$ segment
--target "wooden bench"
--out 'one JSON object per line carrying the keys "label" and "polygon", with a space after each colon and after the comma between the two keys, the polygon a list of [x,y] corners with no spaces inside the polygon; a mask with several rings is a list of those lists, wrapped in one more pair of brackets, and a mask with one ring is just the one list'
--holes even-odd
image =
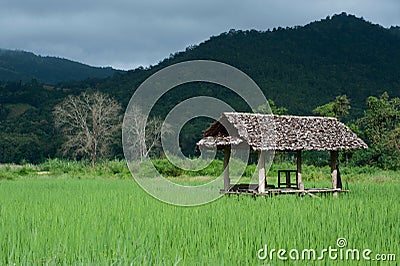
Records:
{"label": "wooden bench", "polygon": [[[295,170],[278,170],[278,188],[283,188],[281,187],[288,188],[293,188],[298,189],[298,180],[297,171]],[[295,183],[291,183],[291,173],[294,173],[296,178],[295,181]],[[284,174],[284,179],[281,183],[281,174]]]}

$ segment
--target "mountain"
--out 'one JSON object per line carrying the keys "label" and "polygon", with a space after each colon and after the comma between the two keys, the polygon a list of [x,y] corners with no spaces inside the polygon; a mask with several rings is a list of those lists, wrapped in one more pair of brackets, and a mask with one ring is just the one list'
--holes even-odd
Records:
{"label": "mountain", "polygon": [[355,16],[343,13],[303,26],[298,26],[290,28],[275,28],[267,31],[245,30],[232,30],[213,37],[199,45],[190,47],[185,51],[176,53],[155,66],[145,70],[137,69],[128,73],[122,78],[114,77],[96,85],[98,89],[116,88],[122,99],[129,98],[135,88],[149,75],[162,68],[175,63],[189,60],[206,59],[224,62],[240,69],[254,79],[263,91],[266,97],[274,100],[277,105],[287,107],[290,113],[302,115],[311,114],[311,110],[320,105],[333,100],[337,95],[346,94],[351,100],[352,107],[351,116],[355,117],[361,115],[364,108],[366,98],[371,95],[379,95],[386,91],[393,96],[400,96],[400,31],[398,27],[387,29],[379,25],[373,24]]}
{"label": "mountain", "polygon": [[[264,31],[248,30],[232,30],[210,38],[200,44],[189,47],[184,51],[175,53],[154,66],[117,73],[111,77],[103,79],[91,79],[75,82],[64,82],[55,87],[49,88],[37,83],[10,82],[0,87],[0,162],[27,159],[35,162],[56,155],[61,142],[52,125],[51,111],[53,106],[69,94],[75,94],[88,89],[109,93],[125,106],[136,89],[144,80],[157,71],[167,66],[183,61],[201,59],[215,60],[229,64],[245,72],[259,85],[266,97],[273,100],[277,106],[287,107],[289,114],[302,115],[311,115],[313,109],[333,100],[336,96],[345,94],[349,97],[352,108],[348,121],[362,116],[367,96],[378,96],[386,91],[392,97],[400,97],[400,27],[385,28],[349,14],[343,13],[304,25],[287,28],[275,28]],[[190,83],[176,87],[160,99],[154,109],[153,114],[163,116],[177,104],[190,97],[201,95],[216,97],[228,103],[239,111],[251,111],[238,96],[221,86],[204,83]],[[183,127],[180,137],[183,153],[193,154],[194,145],[210,121],[198,119],[192,121]],[[116,156],[121,156],[121,147],[116,147]]]}
{"label": "mountain", "polygon": [[91,78],[104,78],[112,76],[115,72],[120,72],[110,67],[102,68],[89,66],[84,64],[61,58],[45,56],[45,57],[36,55],[30,52],[15,50],[0,49],[0,81],[29,81],[33,79],[46,84],[56,84],[60,82],[75,81],[79,81]]}

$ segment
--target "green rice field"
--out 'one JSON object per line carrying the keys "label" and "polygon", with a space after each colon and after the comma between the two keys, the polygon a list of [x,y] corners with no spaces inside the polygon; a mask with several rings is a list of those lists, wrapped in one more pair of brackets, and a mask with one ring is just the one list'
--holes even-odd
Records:
{"label": "green rice field", "polygon": [[[335,198],[329,195],[316,198],[290,195],[273,197],[225,196],[211,203],[196,207],[181,207],[165,204],[148,195],[130,178],[109,173],[109,177],[92,177],[88,174],[81,178],[76,174],[33,175],[29,167],[18,178],[0,178],[0,265],[207,265],[386,265],[400,264],[400,183],[397,175],[391,179],[380,178],[349,182],[348,187],[352,192]],[[347,249],[359,250],[359,257],[345,258]],[[326,184],[327,180],[318,180],[307,183],[311,185]],[[337,241],[340,237],[346,241],[346,245],[339,248]],[[369,261],[362,257],[363,250],[371,250],[368,254]],[[316,251],[315,259],[311,254],[301,252],[312,249]],[[278,249],[287,251],[283,256],[278,257]],[[328,249],[338,249],[330,257]],[[3,168],[0,175],[7,175]],[[293,248],[299,252],[298,258]],[[271,254],[272,249],[277,250]]]}

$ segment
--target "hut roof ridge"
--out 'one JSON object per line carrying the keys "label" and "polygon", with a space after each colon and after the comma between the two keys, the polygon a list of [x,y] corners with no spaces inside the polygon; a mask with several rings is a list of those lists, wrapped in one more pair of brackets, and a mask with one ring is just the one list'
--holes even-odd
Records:
{"label": "hut roof ridge", "polygon": [[[367,145],[353,132],[344,124],[335,118],[318,116],[305,116],[283,115],[265,114],[230,112],[224,112],[217,121],[212,124],[204,133],[203,138],[197,143],[201,147],[205,147],[212,148],[224,145],[235,145],[239,138],[256,150],[335,150],[346,149],[367,148]],[[220,138],[224,136],[231,136],[232,142],[231,144],[227,138]]]}

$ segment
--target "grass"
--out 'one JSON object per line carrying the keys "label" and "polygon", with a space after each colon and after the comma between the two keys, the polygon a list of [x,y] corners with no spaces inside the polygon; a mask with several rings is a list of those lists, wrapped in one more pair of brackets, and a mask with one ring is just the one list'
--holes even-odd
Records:
{"label": "grass", "polygon": [[[396,254],[397,263],[400,258],[400,230],[398,226],[400,208],[398,198],[400,191],[399,173],[366,168],[342,169],[343,176],[350,176],[355,180],[349,180],[349,186],[352,192],[337,199],[325,195],[320,199],[316,198],[292,196],[281,196],[268,198],[244,196],[226,196],[212,203],[197,207],[177,207],[160,202],[148,195],[130,177],[122,161],[102,162],[92,169],[83,162],[71,162],[52,160],[40,165],[1,165],[0,176],[8,174],[9,178],[0,179],[0,265],[62,264],[125,265],[133,264],[176,265],[283,265],[294,261],[279,261],[275,255],[272,260],[260,260],[257,256],[257,251],[267,245],[268,249],[314,249],[319,251],[330,246],[337,249],[336,240],[343,236],[348,242],[347,248],[372,249],[371,257],[377,253]],[[326,169],[305,166],[303,171],[309,173],[308,185],[329,185],[329,178],[318,177],[320,173],[326,174]],[[330,260],[326,257],[322,262],[302,260],[299,265],[319,264],[342,265],[376,264],[374,261],[358,261]],[[290,165],[273,166],[271,175],[281,167],[289,167]],[[396,265],[392,260],[380,265]],[[183,176],[184,181],[189,183],[191,176]],[[44,175],[37,172],[49,172]]]}
{"label": "grass", "polygon": [[37,165],[29,164],[20,165],[10,164],[6,164],[0,165],[0,179],[18,179],[22,177],[25,178],[39,178],[37,177],[46,178],[92,178],[96,177],[119,178],[132,178],[131,173],[130,173],[125,161],[119,160],[103,161],[96,164],[95,168],[91,168],[89,161],[74,161],[55,159],[50,159],[45,162]]}
{"label": "grass", "polygon": [[[73,161],[57,159],[50,159],[45,162],[37,165],[29,164],[20,165],[10,164],[0,164],[0,179],[10,179],[46,177],[49,178],[92,178],[97,177],[131,179],[132,176],[124,160],[108,160],[98,162],[93,169],[88,161]],[[152,162],[161,175],[177,183],[199,180],[204,183],[211,181],[217,176],[222,174],[223,164],[221,160],[215,160],[207,167],[198,171],[188,171],[182,170],[175,166],[165,159],[157,159]],[[361,167],[352,167],[342,166],[340,169],[342,176],[344,182],[375,182],[400,181],[400,171],[384,170],[374,167],[367,166]],[[303,164],[303,179],[306,183],[330,181],[330,170],[329,166],[319,167]],[[268,182],[277,183],[277,170],[284,169],[295,169],[296,165],[292,163],[281,162],[272,164],[267,176]],[[133,165],[133,174],[139,177],[150,177],[150,163],[145,162]],[[249,182],[250,178],[257,169],[257,166],[253,164],[246,167],[243,177],[240,182]],[[239,162],[235,162],[230,168],[231,175],[238,175],[241,169],[238,165],[243,163]]]}
{"label": "grass", "polygon": [[241,264],[256,265],[265,263],[257,258],[257,251],[266,244],[271,248],[298,249],[313,248],[319,251],[330,245],[335,246],[336,238],[345,237],[351,248],[370,249],[376,252],[398,252],[400,235],[397,222],[399,209],[397,203],[400,187],[399,183],[358,183],[351,194],[335,199],[327,197],[322,200],[289,196],[271,198],[225,197],[213,203],[198,207],[186,208],[173,206],[162,203],[145,194],[132,180],[110,179],[20,179],[22,180],[0,182],[1,199],[0,204],[0,264],[122,264],[158,264],[171,265],[177,263],[184,265],[202,264],[207,265],[224,264],[228,265]]}

